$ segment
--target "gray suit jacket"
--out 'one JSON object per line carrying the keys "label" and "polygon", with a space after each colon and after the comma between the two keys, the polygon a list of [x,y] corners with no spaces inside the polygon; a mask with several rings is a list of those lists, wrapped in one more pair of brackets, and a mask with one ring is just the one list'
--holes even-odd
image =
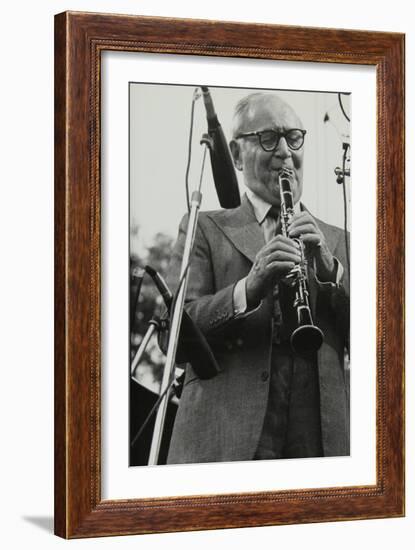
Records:
{"label": "gray suit jacket", "polygon": [[[264,244],[264,237],[248,199],[244,195],[240,208],[200,213],[194,248],[192,254],[188,288],[186,296],[186,309],[208,339],[221,369],[217,376],[208,380],[200,380],[188,364],[184,384],[169,450],[168,463],[195,463],[252,459],[256,450],[266,411],[271,366],[272,296],[268,297],[256,311],[244,318],[235,318],[233,304],[233,290],[236,282],[247,275],[258,251]],[[345,381],[343,359],[348,336],[349,319],[348,276],[346,272],[341,288],[336,288],[318,285],[309,263],[309,279],[310,299],[314,322],[325,332],[325,340],[318,354],[322,435],[324,456],[349,455],[349,400]],[[184,216],[171,260],[168,282],[173,289],[177,288],[188,218]],[[343,231],[317,220],[332,253],[346,266]]]}

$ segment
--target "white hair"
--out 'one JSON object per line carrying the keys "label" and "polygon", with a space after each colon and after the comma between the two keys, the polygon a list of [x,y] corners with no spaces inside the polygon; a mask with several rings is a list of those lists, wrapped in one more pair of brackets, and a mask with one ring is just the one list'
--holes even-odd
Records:
{"label": "white hair", "polygon": [[254,92],[242,98],[236,105],[234,111],[233,119],[232,134],[234,139],[240,133],[242,125],[248,120],[253,118],[255,114],[257,106],[264,103],[271,98],[277,101],[283,109],[292,111],[297,117],[301,125],[301,122],[298,116],[290,105],[277,94],[274,92],[264,92]]}

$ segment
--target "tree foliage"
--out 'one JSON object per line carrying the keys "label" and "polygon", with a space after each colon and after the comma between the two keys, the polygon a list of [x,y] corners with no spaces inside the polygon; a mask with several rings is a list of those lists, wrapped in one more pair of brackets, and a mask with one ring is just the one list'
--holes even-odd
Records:
{"label": "tree foliage", "polygon": [[[131,312],[131,325],[130,329],[131,339],[130,343],[131,361],[135,355],[140,344],[149,327],[149,321],[163,311],[164,304],[150,276],[146,274],[143,280],[136,310]],[[150,266],[165,278],[173,246],[173,238],[163,233],[157,233],[152,240],[151,244],[140,254],[130,254],[130,307],[133,308],[136,301],[138,281],[133,272],[138,268],[142,268],[146,265]],[[153,383],[159,384],[162,376],[165,358],[158,345],[157,340],[154,336],[149,343],[142,359],[136,370],[135,377],[139,380],[146,376],[153,379]],[[132,230],[136,239],[139,227],[135,226]]]}

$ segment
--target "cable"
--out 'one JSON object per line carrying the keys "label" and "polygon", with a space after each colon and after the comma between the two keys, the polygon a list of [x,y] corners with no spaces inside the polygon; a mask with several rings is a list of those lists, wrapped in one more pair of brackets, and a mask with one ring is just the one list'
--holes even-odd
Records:
{"label": "cable", "polygon": [[173,313],[175,308],[178,297],[179,294],[188,270],[190,266],[190,261],[189,261],[186,266],[180,279],[179,282],[178,286],[173,298],[170,309],[170,312]]}
{"label": "cable", "polygon": [[131,447],[133,447],[143,432],[148,423],[158,408],[159,404],[166,394],[172,387],[176,379],[173,376],[173,379],[163,392],[161,393],[146,418],[139,430],[136,434],[134,438],[131,443]]}
{"label": "cable", "polygon": [[[182,286],[187,273],[190,266],[190,256],[189,260],[183,271],[181,278],[180,278],[178,286],[173,298],[170,310],[172,312],[174,311],[178,296]],[[205,146],[203,156],[198,189],[200,193],[204,172],[205,162],[207,151],[207,146]],[[188,194],[188,186],[186,180],[187,190]],[[192,105],[194,105],[195,98]],[[188,200],[189,198],[187,193]],[[190,204],[189,207],[190,210]]]}
{"label": "cable", "polygon": [[341,109],[343,114],[347,120],[349,123],[350,121],[350,119],[346,113],[343,105],[341,97],[341,93],[339,91],[338,96],[338,98],[340,106]]}
{"label": "cable", "polygon": [[205,162],[207,150],[207,147],[205,143],[205,148],[204,150],[202,164],[200,176],[198,192],[199,190],[199,193],[202,185],[202,182],[204,171]]}
{"label": "cable", "polygon": [[190,122],[189,138],[188,145],[188,158],[187,162],[185,180],[187,209],[190,213],[190,203],[189,180],[189,176],[191,160],[192,143],[194,120],[194,110],[196,101],[200,96],[195,92],[192,99]]}
{"label": "cable", "polygon": [[350,275],[350,262],[349,251],[348,234],[347,230],[348,226],[347,205],[346,182],[346,158],[347,154],[348,146],[344,147],[342,168],[343,172],[342,183],[343,194],[344,214],[344,232],[345,236],[346,258],[348,267],[349,277]]}

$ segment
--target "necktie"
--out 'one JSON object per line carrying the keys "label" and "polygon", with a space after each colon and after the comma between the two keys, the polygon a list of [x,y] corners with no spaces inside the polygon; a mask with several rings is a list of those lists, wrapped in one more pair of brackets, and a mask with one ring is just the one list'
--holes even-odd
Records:
{"label": "necktie", "polygon": [[[273,337],[272,339],[274,344],[280,344],[282,340],[283,328],[282,319],[282,315],[280,303],[280,291],[279,286],[280,285],[276,284],[273,289]],[[272,219],[273,232],[269,236],[269,240],[274,236],[281,233],[281,225],[279,215],[279,210],[275,207],[271,207],[266,217],[271,221]]]}

